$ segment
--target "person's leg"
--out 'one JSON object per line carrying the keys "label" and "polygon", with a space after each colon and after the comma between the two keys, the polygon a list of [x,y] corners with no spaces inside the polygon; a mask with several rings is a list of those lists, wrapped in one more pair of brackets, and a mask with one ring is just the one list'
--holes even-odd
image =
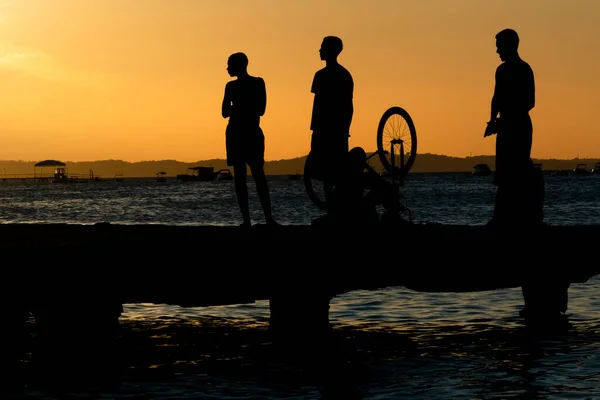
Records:
{"label": "person's leg", "polygon": [[497,187],[496,192],[493,216],[492,220],[495,225],[510,225],[522,223],[523,211],[527,206],[523,203],[524,195],[522,187],[522,182],[526,181],[528,173],[525,160],[529,160],[526,156],[528,153],[525,139],[518,137],[522,134],[525,134],[519,124],[519,121],[509,120],[503,121],[503,129],[497,134],[496,141],[496,170],[494,174],[494,183]]}
{"label": "person's leg", "polygon": [[544,221],[544,213],[545,191],[545,185],[543,171],[535,169],[533,175],[532,189],[533,193],[532,197],[533,209],[533,221],[538,224],[542,224]]}
{"label": "person's leg", "polygon": [[343,136],[337,137],[332,135],[324,144],[324,150],[322,156],[324,161],[323,162],[326,172],[326,178],[324,181],[324,187],[326,200],[329,204],[332,200],[333,192],[336,185],[347,172],[348,164],[348,142],[347,137]]}
{"label": "person's leg", "polygon": [[508,207],[507,202],[506,189],[504,184],[500,184],[496,186],[495,200],[493,210],[493,216],[490,224],[495,226],[502,225],[506,224],[507,212]]}
{"label": "person's leg", "polygon": [[261,128],[257,127],[253,132],[255,133],[247,143],[246,148],[246,161],[249,166],[256,185],[256,190],[265,216],[266,224],[275,224],[272,215],[272,211],[268,183],[264,169],[265,137]]}
{"label": "person's leg", "polygon": [[323,182],[323,188],[326,204],[332,204],[333,198],[333,189],[334,187],[331,175],[330,166],[328,144],[325,133],[320,131],[313,131],[311,138],[311,151],[310,149],[312,164],[313,162],[312,168],[313,176],[317,178]]}
{"label": "person's leg", "polygon": [[526,226],[537,226],[541,221],[539,212],[543,210],[538,209],[537,199],[538,193],[538,188],[535,181],[536,172],[532,162],[530,166],[523,165],[521,175],[514,177],[514,192],[512,198],[515,219],[514,220],[515,224]]}
{"label": "person's leg", "polygon": [[527,116],[522,116],[510,122],[510,129],[507,144],[509,148],[506,152],[508,156],[506,172],[509,189],[507,193],[508,199],[511,223],[518,225],[529,225],[533,220],[535,211],[533,207],[535,191],[532,185],[531,178],[533,177],[535,170],[533,163],[530,157],[532,144],[532,128],[531,119]]}
{"label": "person's leg", "polygon": [[274,224],[275,222],[272,216],[272,210],[268,183],[264,169],[262,163],[250,164],[251,172],[256,185],[257,193],[265,216],[266,224]]}
{"label": "person's leg", "polygon": [[504,222],[505,213],[503,212],[505,208],[504,184],[505,180],[504,174],[508,157],[505,153],[509,147],[506,143],[503,132],[498,132],[496,136],[495,151],[495,166],[493,174],[493,183],[496,187],[496,192],[495,194],[492,218],[487,225],[496,226]]}
{"label": "person's leg", "polygon": [[334,173],[334,181],[341,178],[345,174],[348,167],[348,160],[349,146],[348,139],[346,135],[339,135],[339,137],[336,137],[330,146],[330,150],[331,154],[330,156],[333,163],[332,170]]}
{"label": "person's leg", "polygon": [[248,197],[247,183],[246,182],[247,177],[246,164],[237,164],[233,166],[234,172],[234,179],[235,189],[237,200],[243,219],[243,226],[251,226],[251,221],[249,212]]}

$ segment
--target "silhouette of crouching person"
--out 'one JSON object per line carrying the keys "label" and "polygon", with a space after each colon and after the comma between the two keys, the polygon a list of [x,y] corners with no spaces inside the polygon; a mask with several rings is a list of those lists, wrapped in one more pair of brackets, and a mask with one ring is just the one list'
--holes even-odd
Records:
{"label": "silhouette of crouching person", "polygon": [[349,151],[346,158],[331,196],[331,205],[326,216],[316,222],[316,224],[326,224],[356,227],[380,223],[381,221],[377,208],[380,204],[386,210],[386,214],[394,215],[399,200],[394,195],[394,189],[393,185],[367,166],[367,155],[363,148],[355,147]]}

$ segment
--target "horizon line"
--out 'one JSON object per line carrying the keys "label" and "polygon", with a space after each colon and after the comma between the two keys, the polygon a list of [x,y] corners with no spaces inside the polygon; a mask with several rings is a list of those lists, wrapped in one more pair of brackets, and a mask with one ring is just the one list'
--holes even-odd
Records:
{"label": "horizon line", "polygon": [[[130,161],[119,159],[108,158],[106,159],[75,161],[69,160],[60,162],[69,163],[83,163],[102,162],[109,161],[129,163],[162,162],[175,162],[187,164],[207,162],[210,161],[221,161],[225,162],[227,158],[212,158],[194,161],[182,161],[168,158],[166,159],[149,159],[137,161]],[[466,159],[484,157],[496,157],[492,154],[485,155],[455,156],[433,153],[423,153],[417,155],[417,160],[419,155],[424,156],[434,156],[452,158]],[[577,156],[572,158],[559,158],[551,157],[547,158],[535,157],[531,157],[532,160],[555,160],[560,161],[583,160],[592,160],[597,159],[600,163],[600,156],[594,157],[581,157]],[[295,160],[307,157],[306,155],[289,158],[282,158],[269,160],[265,160],[265,163]],[[30,160],[2,159],[0,162],[10,162],[35,163],[45,160]],[[373,153],[374,151],[366,153]]]}

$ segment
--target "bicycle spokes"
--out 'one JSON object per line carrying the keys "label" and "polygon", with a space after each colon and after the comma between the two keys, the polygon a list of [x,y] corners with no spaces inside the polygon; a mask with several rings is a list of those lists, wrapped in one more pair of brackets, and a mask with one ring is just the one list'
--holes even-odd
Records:
{"label": "bicycle spokes", "polygon": [[380,120],[377,133],[377,145],[382,165],[386,170],[390,174],[396,173],[400,176],[405,176],[409,171],[414,163],[417,149],[417,140],[415,126],[410,116],[402,107],[392,107],[383,114]]}

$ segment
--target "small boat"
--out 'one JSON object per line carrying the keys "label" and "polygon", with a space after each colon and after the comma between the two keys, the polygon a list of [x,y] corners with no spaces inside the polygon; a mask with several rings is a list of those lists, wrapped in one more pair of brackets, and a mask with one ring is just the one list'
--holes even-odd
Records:
{"label": "small boat", "polygon": [[216,180],[220,181],[223,180],[232,180],[233,178],[233,176],[230,170],[228,169],[222,169],[218,171],[216,175]]}
{"label": "small boat", "polygon": [[288,175],[288,178],[291,180],[300,180],[302,178],[302,174],[296,173],[297,174],[292,174]]}
{"label": "small boat", "polygon": [[592,172],[587,168],[587,165],[583,163],[579,163],[573,170],[573,173],[577,175],[588,175]]}
{"label": "small boat", "polygon": [[475,165],[473,170],[472,173],[473,176],[490,176],[492,175],[492,171],[489,166],[490,165],[484,164],[478,164],[476,165]]}
{"label": "small boat", "polygon": [[214,167],[197,166],[195,167],[189,167],[186,174],[180,174],[176,175],[176,180],[187,181],[211,181],[215,180],[217,174],[214,171]]}
{"label": "small boat", "polygon": [[600,162],[596,162],[592,170],[590,171],[594,174],[600,174]]}
{"label": "small boat", "polygon": [[163,171],[156,173],[156,178],[157,182],[166,182],[167,178],[166,177],[166,172],[161,172]]}

